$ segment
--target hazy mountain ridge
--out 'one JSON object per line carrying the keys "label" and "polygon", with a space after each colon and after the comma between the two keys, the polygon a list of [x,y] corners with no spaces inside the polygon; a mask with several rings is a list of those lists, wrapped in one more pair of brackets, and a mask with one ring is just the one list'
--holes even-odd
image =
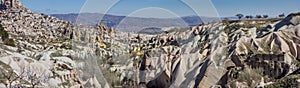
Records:
{"label": "hazy mountain ridge", "polygon": [[[138,28],[141,28],[150,27],[154,26],[162,28],[163,27],[182,27],[195,26],[202,23],[202,21],[200,17],[196,16],[188,16],[180,18],[148,18],[134,17],[118,16],[105,14],[95,13],[85,13],[77,14],[71,13],[73,14],[51,14],[51,16],[53,16],[63,20],[69,21],[72,23],[78,23],[90,25],[94,25],[100,22],[98,21],[102,18],[101,22],[109,27],[114,27],[116,28],[122,20],[126,19],[128,21],[124,22],[121,26],[123,26],[117,30],[121,29],[119,30],[121,31],[129,31],[138,32],[134,30],[142,30]],[[208,20],[214,18],[203,17]],[[188,25],[183,25],[181,24],[185,23]],[[125,28],[122,27],[127,27]]]}

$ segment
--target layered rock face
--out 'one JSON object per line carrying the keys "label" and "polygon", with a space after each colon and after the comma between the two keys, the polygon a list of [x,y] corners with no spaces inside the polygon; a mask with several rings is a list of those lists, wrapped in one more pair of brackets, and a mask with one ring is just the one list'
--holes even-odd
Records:
{"label": "layered rock face", "polygon": [[196,88],[223,87],[295,87],[299,86],[299,60],[300,34],[299,30],[300,14],[291,14],[286,18],[278,22],[266,21],[226,21],[207,24],[203,24],[190,28],[175,28],[168,30],[163,30],[164,33],[154,35],[120,32],[101,24],[94,26],[76,25],[47,15],[34,13],[27,9],[17,0],[2,0],[0,19],[0,23],[10,36],[7,38],[12,40],[8,46],[1,32],[0,53],[0,78],[1,83],[0,87],[48,87],[52,88],[63,87],[81,87],[108,88],[112,87],[139,88],[143,87],[156,88],[188,88],[192,87]]}

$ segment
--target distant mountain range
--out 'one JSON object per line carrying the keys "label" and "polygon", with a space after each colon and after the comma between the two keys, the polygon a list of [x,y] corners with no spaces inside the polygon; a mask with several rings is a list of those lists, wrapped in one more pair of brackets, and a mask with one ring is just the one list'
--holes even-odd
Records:
{"label": "distant mountain range", "polygon": [[[94,25],[100,22],[108,26],[109,27],[113,27],[120,31],[133,32],[138,32],[141,30],[149,28],[154,28],[175,27],[184,27],[195,26],[200,24],[204,22],[210,22],[216,19],[217,18],[209,17],[202,17],[202,19],[198,16],[187,16],[179,18],[149,18],[133,17],[119,16],[106,14],[96,13],[82,13],[78,14],[76,13],[73,13],[69,14],[51,14],[51,16],[53,16],[63,20],[69,21],[72,23],[82,24],[89,25]],[[101,22],[100,20],[101,18]]]}

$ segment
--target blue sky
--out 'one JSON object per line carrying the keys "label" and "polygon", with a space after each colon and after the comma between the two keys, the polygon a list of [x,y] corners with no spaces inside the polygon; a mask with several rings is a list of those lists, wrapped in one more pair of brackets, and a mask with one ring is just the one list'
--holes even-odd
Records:
{"label": "blue sky", "polygon": [[274,17],[282,13],[300,12],[300,0],[20,0],[24,5],[33,11],[41,13],[52,14],[80,13],[81,12],[101,13],[105,13],[117,15],[122,15],[129,16],[127,15],[142,17],[166,17],[195,15],[206,16],[220,16],[224,17],[229,16],[233,16],[238,13],[241,13],[247,15],[266,14]]}

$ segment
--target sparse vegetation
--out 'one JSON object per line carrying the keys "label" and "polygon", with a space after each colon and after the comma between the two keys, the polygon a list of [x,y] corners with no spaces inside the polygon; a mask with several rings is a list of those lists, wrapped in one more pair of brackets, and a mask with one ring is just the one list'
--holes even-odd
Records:
{"label": "sparse vegetation", "polygon": [[[32,85],[32,88],[34,88],[37,86],[35,85],[40,85],[41,80],[44,80],[48,77],[42,77],[41,75],[39,76],[36,75],[36,71],[25,69],[27,68],[31,68],[29,67],[28,67],[23,64],[19,64],[18,67],[21,69],[18,71],[16,71],[13,69],[8,65],[0,61],[0,82],[4,84],[7,88],[11,88],[18,87],[20,83],[21,84]],[[12,62],[10,61],[7,63],[9,64]],[[35,77],[35,79],[30,78],[32,77]],[[44,75],[44,73],[41,74]],[[37,81],[38,80],[40,81]]]}
{"label": "sparse vegetation", "polygon": [[293,60],[293,63],[297,64],[295,65],[299,67],[300,65],[300,61],[296,60]]}
{"label": "sparse vegetation", "polygon": [[253,19],[253,16],[252,15],[248,15],[244,17],[247,19]]}
{"label": "sparse vegetation", "polygon": [[73,48],[72,47],[72,45],[68,42],[64,42],[61,46],[60,48],[69,49]]}
{"label": "sparse vegetation", "polygon": [[15,47],[15,43],[13,39],[6,39],[2,42],[6,45]]}
{"label": "sparse vegetation", "polygon": [[281,18],[285,17],[285,15],[284,13],[279,15],[277,16]]}
{"label": "sparse vegetation", "polygon": [[270,16],[266,15],[263,15],[263,18],[268,18]]}
{"label": "sparse vegetation", "polygon": [[9,35],[7,31],[3,29],[5,28],[2,27],[2,25],[0,25],[0,35],[4,44],[9,46],[13,46],[14,47],[15,46],[14,41],[13,39],[9,39]]}
{"label": "sparse vegetation", "polygon": [[258,19],[261,19],[263,17],[260,15],[256,15],[257,20]]}
{"label": "sparse vegetation", "polygon": [[237,74],[237,78],[232,80],[229,84],[231,85],[229,86],[239,86],[234,84],[236,83],[234,82],[246,83],[248,87],[249,86],[251,88],[255,88],[264,76],[263,75],[263,69],[259,68],[255,69],[245,69],[241,71],[238,71]]}
{"label": "sparse vegetation", "polygon": [[6,86],[7,87],[11,88],[12,86],[12,82],[16,81],[18,78],[16,74],[14,73],[12,68],[8,65],[0,61],[0,73],[1,71],[0,78],[0,82]]}
{"label": "sparse vegetation", "polygon": [[0,25],[0,35],[3,41],[4,40],[5,40],[9,38],[9,35],[5,29],[4,31],[4,27],[3,29],[2,25]]}
{"label": "sparse vegetation", "polygon": [[245,16],[242,14],[236,14],[236,16],[237,16],[239,20]]}
{"label": "sparse vegetation", "polygon": [[266,88],[299,88],[300,86],[298,82],[297,81],[300,77],[299,73],[298,75],[293,75],[280,79],[273,84],[266,86]]}
{"label": "sparse vegetation", "polygon": [[64,56],[60,53],[62,52],[56,51],[58,52],[51,53],[50,57],[53,57],[51,58],[56,57]]}
{"label": "sparse vegetation", "polygon": [[109,83],[114,87],[114,86],[118,86],[122,85],[121,81],[123,80],[120,80],[121,73],[113,72],[111,72],[105,69],[102,69],[103,74],[104,76],[108,82]]}
{"label": "sparse vegetation", "polygon": [[65,80],[67,81],[61,83],[60,85],[59,83],[59,86],[63,86],[65,88],[71,87],[71,84],[69,80]]}

